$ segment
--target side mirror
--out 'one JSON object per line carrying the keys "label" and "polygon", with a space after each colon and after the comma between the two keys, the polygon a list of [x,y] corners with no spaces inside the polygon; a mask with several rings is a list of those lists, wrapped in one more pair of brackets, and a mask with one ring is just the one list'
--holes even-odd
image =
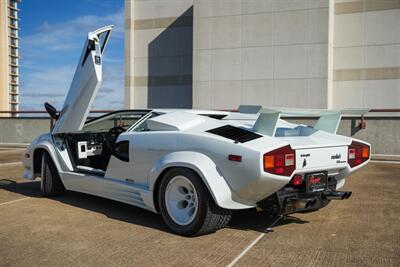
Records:
{"label": "side mirror", "polygon": [[50,116],[52,118],[56,120],[59,118],[59,114],[54,106],[53,106],[47,102],[46,101],[44,105],[45,109]]}

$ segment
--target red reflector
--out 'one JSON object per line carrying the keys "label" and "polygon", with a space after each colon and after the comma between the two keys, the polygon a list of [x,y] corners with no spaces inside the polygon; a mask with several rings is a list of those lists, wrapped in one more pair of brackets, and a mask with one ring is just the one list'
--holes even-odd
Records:
{"label": "red reflector", "polygon": [[241,162],[242,158],[242,156],[238,155],[234,155],[230,154],[228,157],[228,160],[237,162]]}
{"label": "red reflector", "polygon": [[284,168],[282,167],[278,167],[280,168],[276,168],[275,171],[276,174],[283,174],[284,172]]}
{"label": "red reflector", "polygon": [[294,186],[302,185],[303,181],[303,180],[301,175],[296,175],[292,178],[291,183]]}

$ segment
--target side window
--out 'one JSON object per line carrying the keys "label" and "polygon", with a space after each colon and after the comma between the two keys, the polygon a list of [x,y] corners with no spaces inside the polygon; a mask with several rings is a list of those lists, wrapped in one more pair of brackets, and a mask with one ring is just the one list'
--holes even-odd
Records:
{"label": "side window", "polygon": [[126,162],[129,162],[129,141],[125,140],[126,141],[122,141],[115,144],[114,149],[112,154],[119,159]]}
{"label": "side window", "polygon": [[137,125],[136,125],[132,131],[134,132],[138,132],[149,131],[147,123],[147,120],[153,118],[157,116],[159,116],[160,115],[156,113],[152,113],[151,115]]}
{"label": "side window", "polygon": [[98,35],[99,43],[100,43],[101,53],[103,54],[104,49],[107,42],[108,36],[109,38],[110,31],[107,31],[103,32]]}
{"label": "side window", "polygon": [[91,51],[95,50],[95,42],[93,40],[89,40],[88,43],[85,53],[82,63],[82,67],[84,65],[87,59],[91,52]]}

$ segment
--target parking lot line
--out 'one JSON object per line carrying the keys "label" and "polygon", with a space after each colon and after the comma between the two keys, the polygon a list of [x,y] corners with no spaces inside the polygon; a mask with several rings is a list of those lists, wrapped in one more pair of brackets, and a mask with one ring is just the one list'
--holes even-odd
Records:
{"label": "parking lot line", "polygon": [[0,206],[10,204],[21,201],[31,198],[29,197],[25,197],[23,198],[22,198],[15,200],[2,203],[0,203]]}
{"label": "parking lot line", "polygon": [[227,267],[233,267],[245,254],[261,240],[265,235],[271,231],[271,228],[283,217],[279,217],[267,228],[267,232],[262,233],[239,254],[232,262],[227,265]]}

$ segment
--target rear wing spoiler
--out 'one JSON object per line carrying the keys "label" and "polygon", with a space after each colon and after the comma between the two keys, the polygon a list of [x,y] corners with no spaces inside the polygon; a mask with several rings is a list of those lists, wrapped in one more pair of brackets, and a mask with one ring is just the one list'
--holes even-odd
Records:
{"label": "rear wing spoiler", "polygon": [[[244,111],[243,113],[258,113],[260,114],[252,129],[263,134],[271,136],[275,135],[277,123],[281,116],[281,115],[288,116],[297,116],[301,115],[305,116],[320,117],[316,123],[313,128],[319,130],[335,134],[337,131],[342,115],[363,115],[369,112],[369,109],[349,109],[337,110],[315,109],[306,109],[284,108],[277,107],[271,108],[265,108],[258,106],[239,106],[239,112]],[[248,112],[251,110],[253,112]],[[245,107],[245,110],[242,108]]]}

